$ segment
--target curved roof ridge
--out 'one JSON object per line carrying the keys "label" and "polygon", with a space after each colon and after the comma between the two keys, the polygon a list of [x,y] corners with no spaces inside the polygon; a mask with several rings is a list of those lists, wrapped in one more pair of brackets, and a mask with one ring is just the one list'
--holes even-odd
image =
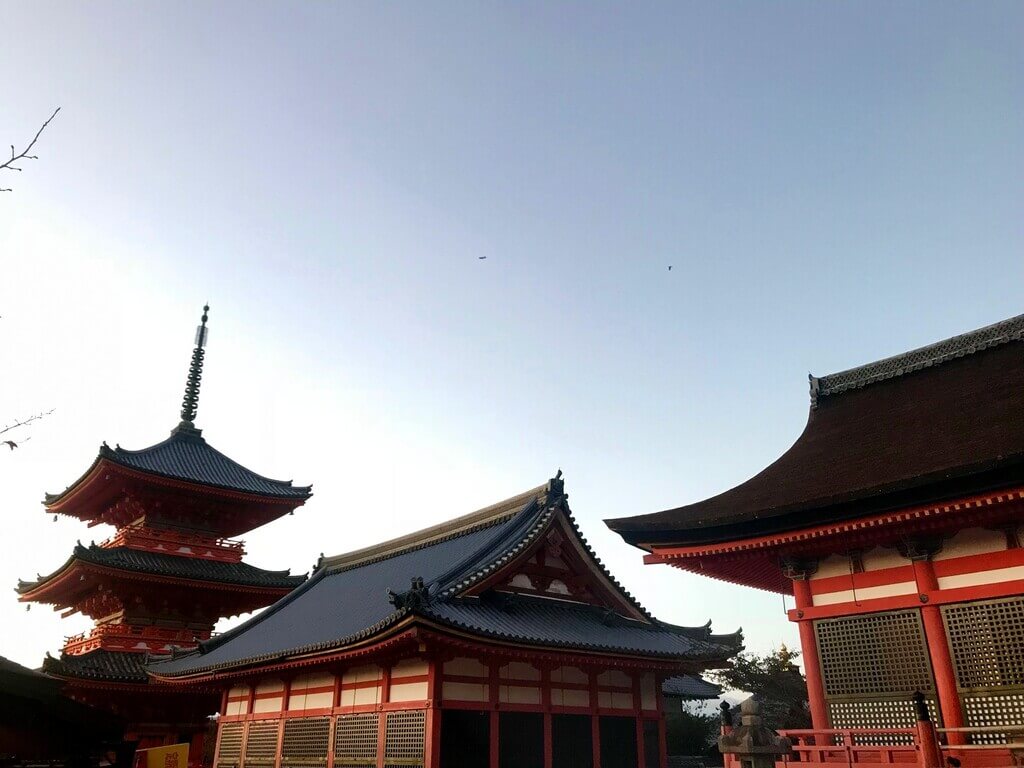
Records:
{"label": "curved roof ridge", "polygon": [[1024,339],[1024,313],[992,324],[908,351],[855,367],[820,377],[809,376],[812,405],[816,405],[820,398],[837,394],[910,373],[1013,341]]}
{"label": "curved roof ridge", "polygon": [[135,450],[123,448],[118,444],[112,450],[105,442],[101,448],[101,453],[105,447],[111,455],[118,456],[123,454],[138,455],[157,449],[176,441],[201,443],[209,450],[226,461],[258,479],[274,484],[286,486],[297,489],[309,489],[313,486],[294,486],[292,479],[287,480],[272,478],[254,471],[228,456],[216,448],[200,435],[194,432],[187,432],[183,430],[175,429],[168,438],[149,447]]}
{"label": "curved roof ridge", "polygon": [[346,570],[400,555],[410,551],[474,532],[505,521],[521,512],[531,503],[538,500],[546,493],[549,485],[545,484],[471,513],[380,543],[346,553],[324,558],[318,563],[318,567],[335,572]]}
{"label": "curved roof ridge", "polygon": [[[95,544],[87,546],[78,542],[65,562],[48,575],[38,575],[35,581],[19,580],[16,591],[23,595],[45,585],[65,573],[76,561],[119,570],[188,579],[196,578],[216,583],[235,584],[261,587],[294,589],[307,581],[307,574],[291,574],[291,569],[275,570],[263,569],[244,562],[232,563],[180,555],[168,552],[155,552],[123,546],[117,547],[105,547]],[[130,555],[126,561],[123,555]],[[166,570],[169,565],[173,571]]]}

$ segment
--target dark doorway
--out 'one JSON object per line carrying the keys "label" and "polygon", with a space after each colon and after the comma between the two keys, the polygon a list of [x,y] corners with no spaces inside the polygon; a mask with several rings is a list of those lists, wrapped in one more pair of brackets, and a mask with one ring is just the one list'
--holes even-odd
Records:
{"label": "dark doorway", "polygon": [[537,713],[504,712],[499,715],[499,768],[544,768],[544,731],[543,714]]}
{"label": "dark doorway", "polygon": [[599,717],[601,768],[635,768],[638,756],[637,743],[636,722],[635,718],[603,716]]}
{"label": "dark doorway", "polygon": [[441,768],[489,768],[490,733],[489,712],[454,710],[443,710],[441,716]]}
{"label": "dark doorway", "polygon": [[587,715],[575,715],[557,714],[552,717],[553,765],[557,768],[593,768],[592,733],[591,717]]}
{"label": "dark doorway", "polygon": [[643,720],[643,735],[645,764],[645,768],[660,768],[660,743],[658,721],[652,720]]}

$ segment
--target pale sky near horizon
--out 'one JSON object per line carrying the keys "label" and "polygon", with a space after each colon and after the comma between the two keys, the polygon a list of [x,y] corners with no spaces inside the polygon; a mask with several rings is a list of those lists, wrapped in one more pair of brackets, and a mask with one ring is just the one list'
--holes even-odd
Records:
{"label": "pale sky near horizon", "polygon": [[1024,312],[1024,5],[1017,3],[140,3],[7,2],[0,61],[0,146],[24,143],[57,105],[62,109],[20,174],[1,174],[0,253],[0,422],[54,407],[18,451],[0,453],[0,654],[32,667],[90,622],[16,603],[15,582],[58,569],[76,543],[110,535],[64,518],[54,524],[39,505],[45,491],[61,490],[88,468],[102,440],[136,449],[162,440],[177,421],[195,324],[208,299],[211,331],[198,421],[210,443],[261,474],[313,483],[315,495],[303,509],[245,537],[253,565],[307,571],[320,553],[343,552],[463,514],[544,482],[561,466],[580,526],[612,572],[660,619],[730,631],[742,625],[750,650],[798,644],[779,597],[641,563],[641,554],[604,528],[602,519],[656,511],[705,498],[745,480],[786,451],[807,421],[807,371],[821,376]]}

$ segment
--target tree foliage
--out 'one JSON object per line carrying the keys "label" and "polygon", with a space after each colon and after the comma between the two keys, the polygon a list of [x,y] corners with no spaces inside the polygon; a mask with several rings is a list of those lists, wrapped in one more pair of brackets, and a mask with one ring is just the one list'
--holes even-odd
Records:
{"label": "tree foliage", "polygon": [[716,750],[715,745],[719,733],[721,720],[719,715],[702,711],[700,707],[684,703],[680,711],[670,711],[666,713],[666,738],[668,755],[709,755]]}
{"label": "tree foliage", "polygon": [[748,692],[754,695],[761,704],[766,723],[769,727],[781,729],[810,728],[810,720],[806,684],[803,674],[794,662],[800,653],[783,646],[763,656],[751,653],[740,653],[734,658],[732,667],[708,674],[714,681],[732,690]]}

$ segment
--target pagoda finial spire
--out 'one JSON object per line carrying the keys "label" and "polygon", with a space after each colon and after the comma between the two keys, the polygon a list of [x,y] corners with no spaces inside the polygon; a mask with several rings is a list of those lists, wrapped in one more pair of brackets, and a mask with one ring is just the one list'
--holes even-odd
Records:
{"label": "pagoda finial spire", "polygon": [[208,318],[209,305],[205,304],[203,308],[201,323],[196,329],[195,345],[192,356],[182,406],[180,428],[194,429],[194,423],[197,413],[203,363],[208,330],[206,326]]}

